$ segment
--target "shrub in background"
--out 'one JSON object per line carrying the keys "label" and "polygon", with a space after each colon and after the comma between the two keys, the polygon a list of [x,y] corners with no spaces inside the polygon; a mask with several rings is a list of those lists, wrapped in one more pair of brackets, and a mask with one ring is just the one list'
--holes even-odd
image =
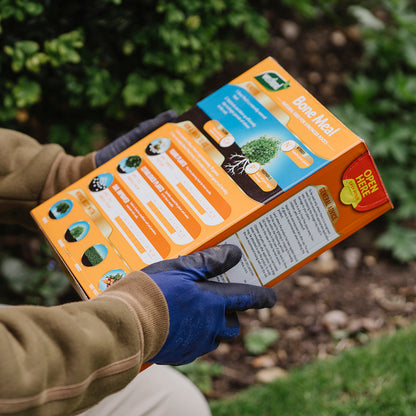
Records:
{"label": "shrub in background", "polygon": [[[98,0],[67,2],[44,0],[0,0],[0,126],[26,132],[41,141],[61,143],[71,154],[84,154],[102,145],[105,137],[114,138],[140,121],[172,107],[179,113],[193,105],[207,89],[206,81],[222,70],[227,62],[235,61],[242,67],[253,64],[257,46],[268,41],[268,23],[252,0]],[[17,259],[14,250],[4,250],[0,259],[0,274],[1,302],[9,303],[21,302],[51,304],[58,303],[68,286],[68,281],[55,267],[51,268],[50,252],[39,254],[39,258],[22,261]],[[0,232],[4,237],[10,230],[3,227]],[[25,236],[21,233],[18,239],[24,245]]]}
{"label": "shrub in background", "polygon": [[[40,243],[31,235],[24,236],[28,241],[31,248],[13,245],[6,247],[2,246],[2,250],[0,254],[0,304],[32,304],[53,305],[61,302],[64,298],[75,299],[76,297],[64,272],[53,258],[52,254],[46,244],[42,242]],[[19,234],[18,234],[11,239],[17,244]],[[25,254],[19,252],[24,250]]]}
{"label": "shrub in background", "polygon": [[416,259],[416,96],[416,3],[405,0],[384,0],[375,7],[369,8],[355,6],[349,9],[358,21],[362,31],[364,51],[361,66],[356,73],[348,82],[348,87],[351,94],[350,100],[336,110],[337,115],[353,130],[367,141],[376,160],[387,189],[396,207],[387,217],[389,221],[388,229],[377,242],[379,246],[392,252],[395,258],[405,262]]}
{"label": "shrub in background", "polygon": [[0,98],[0,121],[3,126],[25,130],[39,138],[60,143],[73,153],[84,153],[92,149],[94,141],[101,140],[105,133],[126,122],[129,113],[135,113],[132,123],[139,122],[139,113],[142,118],[170,108],[181,112],[194,104],[208,78],[221,69],[227,60],[247,61],[254,56],[254,49],[246,46],[263,43],[268,39],[267,22],[248,0],[140,0],[95,0],[80,2],[57,2],[42,0],[0,0]]}

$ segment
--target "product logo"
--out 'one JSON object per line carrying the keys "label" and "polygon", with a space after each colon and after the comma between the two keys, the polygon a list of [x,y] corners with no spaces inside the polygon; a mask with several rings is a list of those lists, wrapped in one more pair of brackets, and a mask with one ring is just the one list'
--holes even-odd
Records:
{"label": "product logo", "polygon": [[267,71],[263,73],[256,76],[255,77],[256,80],[269,91],[277,91],[288,88],[291,82],[287,81],[276,72],[274,71]]}

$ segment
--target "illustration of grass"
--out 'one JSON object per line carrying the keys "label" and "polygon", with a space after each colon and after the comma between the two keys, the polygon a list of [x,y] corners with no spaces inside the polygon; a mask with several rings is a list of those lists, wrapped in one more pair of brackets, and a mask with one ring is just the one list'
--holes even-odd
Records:
{"label": "illustration of grass", "polygon": [[93,246],[87,249],[82,257],[82,263],[87,266],[93,266],[98,264],[102,262],[104,259],[101,255],[96,248],[96,247]]}

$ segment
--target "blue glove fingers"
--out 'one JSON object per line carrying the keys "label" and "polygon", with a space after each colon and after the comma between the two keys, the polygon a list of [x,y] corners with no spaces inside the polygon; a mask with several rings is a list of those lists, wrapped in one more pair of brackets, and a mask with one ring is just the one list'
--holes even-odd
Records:
{"label": "blue glove fingers", "polygon": [[271,308],[277,303],[277,294],[272,288],[251,285],[239,284],[227,284],[226,286],[233,286],[228,290],[234,289],[235,291],[234,296],[227,296],[226,301],[226,311],[243,311],[249,309],[254,309]]}
{"label": "blue glove fingers", "polygon": [[161,364],[181,364],[193,361],[194,359],[215,349],[220,341],[234,338],[241,332],[236,311],[241,311],[251,308],[258,308],[271,307],[275,304],[277,297],[275,292],[269,288],[233,283],[222,283],[206,280],[225,272],[239,262],[242,253],[238,247],[233,245],[222,245],[171,260],[167,260],[150,265],[142,270],[150,276],[158,286],[165,297],[169,311],[169,332],[165,343],[159,352],[149,361]]}
{"label": "blue glove fingers", "polygon": [[136,127],[125,134],[114,140],[106,146],[97,151],[95,158],[96,166],[98,167],[129,147],[136,142],[164,124],[171,121],[177,117],[175,110],[169,110],[158,115],[154,118],[139,123]]}
{"label": "blue glove fingers", "polygon": [[237,314],[236,312],[225,313],[225,323],[223,329],[219,331],[217,337],[216,335],[215,341],[218,343],[236,338],[240,332],[240,326]]}
{"label": "blue glove fingers", "polygon": [[241,259],[242,252],[237,246],[229,244],[224,244],[219,246],[214,247],[193,253],[185,256],[181,256],[175,259],[161,261],[148,266],[141,270],[149,275],[153,276],[157,274],[169,275],[169,272],[176,274],[180,271],[187,274],[190,279],[195,281],[200,280],[205,280],[220,275],[236,265]]}
{"label": "blue glove fingers", "polygon": [[196,285],[200,290],[204,290],[223,297],[225,301],[225,307],[227,311],[243,311],[249,309],[253,309],[270,308],[274,306],[277,300],[277,294],[272,288],[236,283],[201,282],[197,282]]}

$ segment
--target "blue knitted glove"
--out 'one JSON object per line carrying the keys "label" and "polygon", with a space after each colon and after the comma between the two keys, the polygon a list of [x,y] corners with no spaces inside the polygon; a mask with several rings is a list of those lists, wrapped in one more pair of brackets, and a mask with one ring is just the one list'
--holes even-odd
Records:
{"label": "blue knitted glove", "polygon": [[129,147],[159,127],[171,121],[177,117],[175,110],[168,110],[151,119],[141,122],[133,129],[113,141],[98,151],[95,156],[95,162],[97,167],[98,167]]}
{"label": "blue knitted glove", "polygon": [[164,295],[169,309],[169,332],[165,343],[157,355],[149,361],[153,363],[175,365],[179,365],[191,362],[200,356],[213,350],[218,346],[220,341],[234,338],[241,332],[236,311],[242,311],[252,308],[258,309],[273,306],[277,299],[276,293],[270,288],[244,284],[211,282],[209,278],[222,274],[238,263],[241,257],[241,251],[237,246],[225,244],[174,259],[157,262],[143,269],[155,282],[159,287]]}

